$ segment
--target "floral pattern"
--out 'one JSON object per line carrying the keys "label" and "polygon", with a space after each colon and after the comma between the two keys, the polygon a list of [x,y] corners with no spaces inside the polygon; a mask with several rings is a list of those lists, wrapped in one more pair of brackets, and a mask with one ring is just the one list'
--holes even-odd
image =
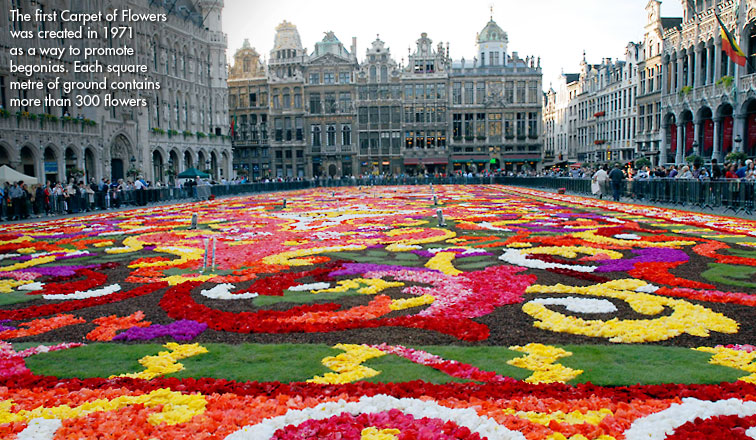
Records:
{"label": "floral pattern", "polygon": [[[205,438],[246,439],[343,438],[365,440],[424,439],[512,439],[589,440],[756,437],[756,349],[751,344],[756,333],[756,221],[490,185],[434,188],[448,225],[439,227],[430,191],[420,187],[287,192],[285,208],[276,193],[128,212],[112,212],[50,222],[4,225],[0,233],[0,437],[12,439],[121,438]],[[633,344],[680,347],[719,368],[733,369],[741,379],[733,383],[689,385],[669,384],[604,387],[584,383],[590,371],[576,367],[579,352],[569,346],[589,345],[599,352]],[[341,352],[322,358],[307,383],[241,382],[193,376],[190,365],[216,359],[210,343],[247,343],[325,343]],[[143,367],[126,366],[108,378],[63,378],[39,375],[28,360],[85,350],[104,356],[118,345],[155,341],[164,346],[132,358]],[[395,360],[463,383],[434,384],[422,379],[396,384],[381,382],[387,366]],[[475,365],[438,346],[481,348],[494,345],[509,348],[514,357]],[[215,266],[205,264],[205,240],[215,239]],[[193,212],[199,214],[199,229],[187,230]],[[501,371],[525,371],[519,382]]]}

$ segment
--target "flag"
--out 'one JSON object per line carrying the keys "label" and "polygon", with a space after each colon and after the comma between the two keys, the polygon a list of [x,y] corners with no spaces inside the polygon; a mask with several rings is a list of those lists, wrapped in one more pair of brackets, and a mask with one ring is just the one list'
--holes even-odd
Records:
{"label": "flag", "polygon": [[745,54],[738,45],[734,37],[726,28],[718,15],[715,14],[720,26],[722,39],[722,49],[730,58],[734,63],[743,67],[746,65],[747,59]]}
{"label": "flag", "polygon": [[230,128],[230,132],[232,139],[235,135],[235,124],[236,118],[234,115],[231,120]]}

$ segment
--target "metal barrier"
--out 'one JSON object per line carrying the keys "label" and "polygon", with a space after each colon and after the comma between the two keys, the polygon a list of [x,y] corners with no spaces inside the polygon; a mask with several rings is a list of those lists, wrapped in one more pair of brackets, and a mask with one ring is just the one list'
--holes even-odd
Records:
{"label": "metal barrier", "polygon": [[[427,185],[477,185],[496,184],[537,189],[558,190],[562,188],[571,193],[591,195],[591,179],[536,177],[512,177],[502,176],[468,177],[453,176],[442,177],[363,178],[323,179],[283,182],[264,182],[245,184],[225,184],[209,186],[173,187],[122,190],[110,189],[105,192],[96,192],[85,197],[54,195],[49,196],[49,203],[35,203],[32,207],[37,215],[46,213],[51,215],[171,202],[187,202],[217,197],[316,188]],[[623,196],[637,202],[690,207],[728,212],[752,214],[754,210],[754,196],[756,192],[756,180],[726,180],[708,181],[673,179],[625,180]]]}

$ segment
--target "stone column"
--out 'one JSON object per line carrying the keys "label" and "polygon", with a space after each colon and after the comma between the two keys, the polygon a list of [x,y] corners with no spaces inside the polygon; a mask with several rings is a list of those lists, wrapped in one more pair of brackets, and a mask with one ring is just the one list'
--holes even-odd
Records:
{"label": "stone column", "polygon": [[706,75],[705,69],[701,67],[706,63],[702,62],[706,59],[705,52],[705,46],[696,46],[696,58],[695,87],[700,87],[705,85]]}
{"label": "stone column", "polygon": [[700,155],[702,150],[702,142],[700,138],[701,130],[703,121],[697,119],[694,123],[694,141],[697,145],[695,150],[693,154]]}
{"label": "stone column", "polygon": [[685,123],[683,123],[677,126],[678,133],[677,136],[677,149],[676,153],[675,162],[677,165],[682,164],[684,160],[685,138]]}
{"label": "stone column", "polygon": [[721,159],[721,144],[719,139],[721,123],[722,119],[720,117],[716,117],[712,119],[714,124],[713,127],[713,142],[712,159],[717,159],[719,163],[722,163]]}
{"label": "stone column", "polygon": [[[734,114],[733,139],[733,144],[734,148],[733,151],[742,152],[744,151],[744,143],[746,142],[745,129],[745,123],[746,115],[742,113]],[[739,135],[742,141],[738,143],[734,141]]]}
{"label": "stone column", "polygon": [[713,83],[716,83],[723,75],[721,67],[722,65],[722,53],[721,38],[716,38],[714,46],[714,74]]}
{"label": "stone column", "polygon": [[714,81],[712,77],[713,76],[714,62],[714,45],[710,46],[706,46],[707,61],[706,76],[706,80],[705,84],[710,85],[708,84],[713,84]]}
{"label": "stone column", "polygon": [[677,92],[681,90],[683,86],[683,79],[684,81],[683,74],[683,63],[684,57],[680,54],[678,54],[676,66],[677,86],[676,90],[675,91]]}
{"label": "stone column", "polygon": [[670,64],[662,59],[662,65],[661,63],[662,72],[661,79],[662,83],[661,85],[662,95],[664,95],[668,94],[667,80],[670,74],[669,68]]}
{"label": "stone column", "polygon": [[690,47],[687,51],[688,66],[687,79],[686,85],[693,87],[695,79],[694,71],[695,61],[696,59],[694,51]]}

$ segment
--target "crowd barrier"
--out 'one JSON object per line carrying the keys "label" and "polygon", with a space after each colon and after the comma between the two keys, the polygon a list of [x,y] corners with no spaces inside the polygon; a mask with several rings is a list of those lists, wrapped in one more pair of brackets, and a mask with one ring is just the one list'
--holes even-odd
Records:
{"label": "crowd barrier", "polygon": [[[365,186],[390,186],[466,184],[474,185],[497,184],[538,189],[557,190],[564,188],[569,193],[591,195],[591,180],[570,178],[486,176],[474,177],[452,176],[441,177],[362,178],[326,179],[280,182],[264,182],[244,184],[225,184],[206,186],[150,188],[146,189],[87,193],[86,197],[65,197],[61,195],[50,196],[48,204],[36,201],[27,208],[28,213],[57,215],[73,212],[89,211],[172,202],[186,202],[221,197],[322,187],[327,188]],[[699,208],[727,212],[752,214],[754,210],[754,201],[756,181],[728,180],[647,179],[623,182],[623,197],[637,202]],[[611,190],[608,184],[603,193],[611,198]],[[4,205],[4,215],[9,212]]]}

